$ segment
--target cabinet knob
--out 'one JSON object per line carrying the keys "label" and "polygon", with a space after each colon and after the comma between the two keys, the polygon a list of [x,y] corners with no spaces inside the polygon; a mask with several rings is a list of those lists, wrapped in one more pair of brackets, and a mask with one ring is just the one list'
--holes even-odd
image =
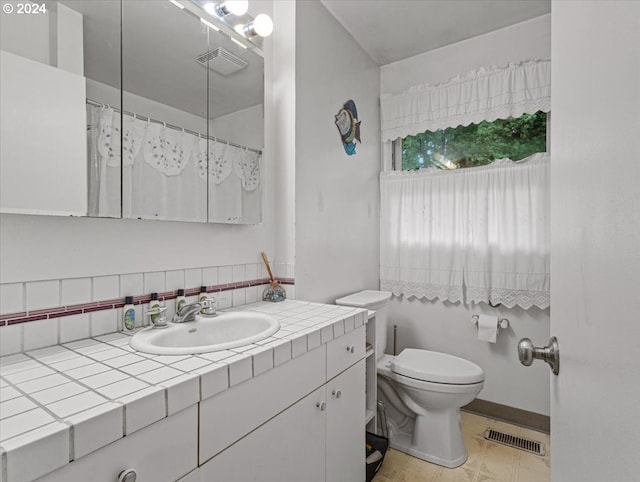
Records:
{"label": "cabinet knob", "polygon": [[338,399],[341,398],[342,392],[341,394],[341,390],[337,389],[339,390],[333,390],[332,393],[333,396]]}
{"label": "cabinet knob", "polygon": [[125,470],[124,470],[119,474],[117,482],[135,482],[137,477],[137,474],[135,470],[131,469],[127,469]]}
{"label": "cabinet knob", "polygon": [[355,351],[355,346],[353,345],[349,345],[348,347],[347,345],[346,351],[350,353],[354,353]]}
{"label": "cabinet knob", "polygon": [[326,402],[322,401],[321,402],[317,402],[316,407],[323,411],[326,409]]}

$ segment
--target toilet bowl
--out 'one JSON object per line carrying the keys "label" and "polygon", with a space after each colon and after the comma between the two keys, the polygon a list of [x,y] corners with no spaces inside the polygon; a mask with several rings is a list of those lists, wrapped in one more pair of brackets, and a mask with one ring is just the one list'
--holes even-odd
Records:
{"label": "toilet bowl", "polygon": [[406,349],[396,356],[384,354],[387,332],[387,312],[391,293],[367,290],[335,300],[336,304],[365,308],[376,311],[376,342],[378,389],[402,420],[391,420],[392,425],[399,428],[392,433],[390,442],[392,447],[421,459],[450,468],[456,467],[466,462],[467,454],[462,435],[460,408],[475,399],[484,386],[484,372],[478,365],[458,357],[428,350]]}
{"label": "toilet bowl", "polygon": [[415,420],[412,433],[398,432],[392,439],[392,446],[411,455],[436,464],[451,468],[459,466],[467,460],[467,454],[462,435],[460,415],[460,408],[475,399],[484,385],[484,375],[480,367],[466,360],[446,354],[425,350],[405,349],[398,356],[384,355],[377,361],[378,385],[387,400],[399,411]]}

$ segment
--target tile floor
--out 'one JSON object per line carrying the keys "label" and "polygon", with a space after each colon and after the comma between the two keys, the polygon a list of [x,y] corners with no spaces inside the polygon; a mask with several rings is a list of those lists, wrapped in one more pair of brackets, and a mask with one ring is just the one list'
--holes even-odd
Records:
{"label": "tile floor", "polygon": [[[464,465],[454,469],[448,469],[421,460],[392,449],[388,452],[382,467],[373,482],[548,482],[550,478],[550,439],[549,435],[462,411],[463,434],[468,453],[468,459]],[[484,432],[488,427],[507,433],[538,441],[544,443],[547,454],[543,457],[534,455],[524,451],[484,440]]]}

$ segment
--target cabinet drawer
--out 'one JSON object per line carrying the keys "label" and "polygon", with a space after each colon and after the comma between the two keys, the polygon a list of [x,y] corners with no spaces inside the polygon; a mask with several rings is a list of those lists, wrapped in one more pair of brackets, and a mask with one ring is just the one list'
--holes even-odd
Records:
{"label": "cabinet drawer", "polygon": [[131,469],[137,471],[137,481],[173,482],[197,467],[197,449],[198,413],[197,406],[194,405],[170,417],[157,422],[146,428],[134,433],[95,452],[70,463],[66,466],[38,480],[40,482],[68,482],[73,481],[116,482],[121,471]]}
{"label": "cabinet drawer", "polygon": [[365,354],[365,326],[362,326],[357,329],[339,338],[327,343],[327,380],[331,379],[360,360],[364,358]]}

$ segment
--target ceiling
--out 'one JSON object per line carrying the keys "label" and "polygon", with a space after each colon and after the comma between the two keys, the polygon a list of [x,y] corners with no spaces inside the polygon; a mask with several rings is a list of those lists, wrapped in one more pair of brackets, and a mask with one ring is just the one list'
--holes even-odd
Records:
{"label": "ceiling", "polygon": [[356,0],[320,0],[334,17],[338,20],[375,62],[384,65],[470,38],[549,13],[551,9],[551,0],[372,0],[368,1]]}

